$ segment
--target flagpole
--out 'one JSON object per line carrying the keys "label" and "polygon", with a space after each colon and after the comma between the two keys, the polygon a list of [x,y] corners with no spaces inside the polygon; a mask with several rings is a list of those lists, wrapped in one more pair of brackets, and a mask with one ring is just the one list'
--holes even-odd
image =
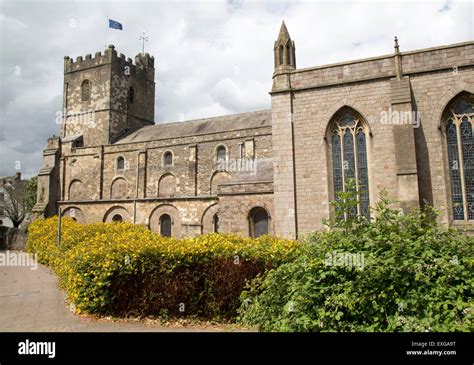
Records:
{"label": "flagpole", "polygon": [[109,19],[107,15],[107,18],[106,31],[105,38],[104,49],[107,49],[107,38],[109,25],[108,22],[109,24]]}

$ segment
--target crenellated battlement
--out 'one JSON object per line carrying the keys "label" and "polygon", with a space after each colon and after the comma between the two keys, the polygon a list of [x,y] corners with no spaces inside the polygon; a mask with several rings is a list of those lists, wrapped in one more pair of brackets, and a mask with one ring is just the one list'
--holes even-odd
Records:
{"label": "crenellated battlement", "polygon": [[148,69],[154,69],[154,57],[149,55],[149,53],[144,54],[140,53],[136,55],[134,60],[128,58],[122,53],[118,54],[113,45],[109,45],[107,49],[103,52],[96,52],[93,58],[91,54],[87,54],[85,57],[81,56],[76,57],[75,61],[68,56],[64,56],[64,74],[71,73],[105,65],[112,64],[125,68],[126,66],[130,67],[130,74],[135,74],[141,71],[145,71]]}

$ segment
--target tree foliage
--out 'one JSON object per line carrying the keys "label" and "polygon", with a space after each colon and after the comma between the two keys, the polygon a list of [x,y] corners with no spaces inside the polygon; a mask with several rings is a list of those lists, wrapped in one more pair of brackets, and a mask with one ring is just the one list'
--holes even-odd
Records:
{"label": "tree foliage", "polygon": [[[428,206],[405,215],[392,207],[386,193],[382,193],[379,201],[374,208],[376,219],[372,222],[362,219],[354,219],[349,222],[333,222],[337,227],[329,232],[317,232],[307,236],[303,252],[297,260],[280,266],[254,281],[241,295],[240,319],[244,324],[257,326],[262,331],[472,331],[473,295],[473,239],[454,230],[441,227],[436,220],[436,211]],[[351,203],[353,199],[340,199],[337,203],[346,211],[350,205],[344,207],[344,201]]]}

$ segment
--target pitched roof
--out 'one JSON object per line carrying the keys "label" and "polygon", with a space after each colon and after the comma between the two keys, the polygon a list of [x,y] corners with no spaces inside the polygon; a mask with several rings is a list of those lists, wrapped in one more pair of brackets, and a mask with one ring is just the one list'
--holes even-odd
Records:
{"label": "pitched roof", "polygon": [[115,144],[150,141],[164,139],[192,136],[232,131],[262,127],[271,126],[271,110],[260,111],[230,115],[179,122],[158,124],[144,127],[128,135],[122,139]]}

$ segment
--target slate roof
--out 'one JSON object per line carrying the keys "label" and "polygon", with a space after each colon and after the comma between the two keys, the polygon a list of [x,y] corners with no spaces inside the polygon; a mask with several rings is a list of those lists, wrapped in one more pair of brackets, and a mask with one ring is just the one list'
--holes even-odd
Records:
{"label": "slate roof", "polygon": [[271,110],[260,111],[230,115],[208,118],[179,122],[158,124],[144,127],[128,135],[122,139],[116,142],[116,144],[149,141],[175,138],[225,132],[262,127],[271,126]]}

